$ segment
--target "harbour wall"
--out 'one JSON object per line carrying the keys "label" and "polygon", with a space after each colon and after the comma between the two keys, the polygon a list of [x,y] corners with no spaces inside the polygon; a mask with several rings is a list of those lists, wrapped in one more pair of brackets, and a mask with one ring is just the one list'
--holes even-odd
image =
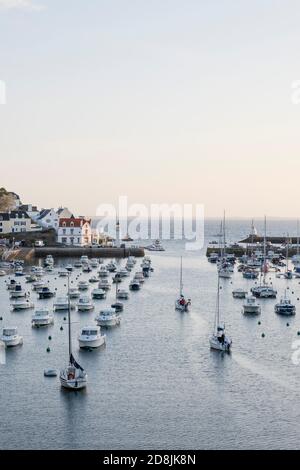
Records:
{"label": "harbour wall", "polygon": [[127,247],[123,248],[109,247],[44,247],[35,248],[35,257],[45,257],[48,255],[59,257],[78,257],[85,256],[99,258],[125,258],[130,256],[141,257],[145,256],[145,252],[143,247]]}

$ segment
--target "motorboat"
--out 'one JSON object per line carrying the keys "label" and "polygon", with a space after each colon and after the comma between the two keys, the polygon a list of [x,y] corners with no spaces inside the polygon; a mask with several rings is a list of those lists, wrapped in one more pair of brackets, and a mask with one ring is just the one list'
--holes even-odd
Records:
{"label": "motorboat", "polygon": [[77,304],[77,308],[79,312],[83,312],[90,311],[94,309],[94,305],[89,296],[84,296],[80,297]]}
{"label": "motorboat", "polygon": [[288,299],[287,293],[285,290],[285,294],[281,299],[279,303],[275,305],[274,310],[275,308],[275,313],[286,316],[295,315],[296,311],[296,309],[295,304],[294,306],[289,298]]}
{"label": "motorboat", "polygon": [[15,276],[17,277],[24,276],[23,267],[21,266],[19,266],[15,268]]}
{"label": "motorboat", "polygon": [[215,252],[212,252],[208,257],[208,261],[211,263],[216,264],[219,259],[219,254]]}
{"label": "motorboat", "polygon": [[124,310],[124,306],[123,303],[117,301],[112,304],[111,303],[111,308],[115,310],[116,313],[122,312]]}
{"label": "motorboat", "polygon": [[246,279],[257,279],[259,275],[259,272],[253,269],[249,269],[247,268],[243,273],[243,277]]}
{"label": "motorboat", "polygon": [[93,299],[106,299],[106,291],[100,288],[92,290],[91,294]]}
{"label": "motorboat", "polygon": [[76,268],[82,268],[82,262],[80,261],[75,261],[74,266]]}
{"label": "motorboat", "polygon": [[82,272],[85,273],[90,273],[92,270],[92,268],[89,263],[84,263],[82,267]]}
{"label": "motorboat", "polygon": [[75,288],[70,288],[69,290],[69,294],[68,294],[70,299],[75,299],[80,297],[80,293],[79,289]]}
{"label": "motorboat", "polygon": [[146,250],[151,251],[155,251],[160,252],[165,251],[165,249],[162,245],[159,239],[156,239],[153,244],[150,245],[145,247]]}
{"label": "motorboat", "polygon": [[251,287],[251,291],[254,296],[258,298],[276,298],[277,294],[277,292],[273,287],[266,285],[268,284],[264,284],[262,285],[253,287],[252,289]]}
{"label": "motorboat", "polygon": [[3,328],[2,333],[0,336],[0,341],[2,341],[5,345],[5,347],[13,347],[24,344],[23,343],[23,337],[18,334],[18,332],[17,327],[10,327],[6,328]]}
{"label": "motorboat", "polygon": [[120,318],[117,314],[114,308],[107,308],[100,311],[100,312],[95,319],[98,325],[102,327],[111,327],[116,326],[120,324]]}
{"label": "motorboat", "polygon": [[109,273],[109,272],[106,267],[107,266],[101,266],[99,272],[98,270],[98,275],[100,278],[104,278],[108,277]]}
{"label": "motorboat", "polygon": [[32,289],[37,292],[38,292],[42,289],[46,287],[47,287],[47,285],[44,281],[40,280],[39,280],[35,282],[34,282],[32,286]]}
{"label": "motorboat", "polygon": [[247,297],[246,295],[245,301],[243,305],[243,313],[246,314],[260,314],[261,312],[261,307],[257,302],[256,297],[252,295],[248,295]]}
{"label": "motorboat", "polygon": [[48,368],[44,369],[44,376],[47,377],[57,377],[58,374],[56,369],[51,368]]}
{"label": "motorboat", "polygon": [[74,309],[74,304],[70,302],[68,297],[58,297],[54,303],[53,306],[54,311],[65,311],[69,309]]}
{"label": "motorboat", "polygon": [[89,280],[89,283],[98,283],[98,278],[96,276],[92,276]]}
{"label": "motorboat", "polygon": [[89,259],[88,256],[84,255],[82,255],[80,259],[81,264],[87,264],[89,263]]}
{"label": "motorboat", "polygon": [[137,291],[140,290],[141,286],[140,282],[138,281],[140,280],[134,279],[130,282],[129,287],[129,289],[133,291]]}
{"label": "motorboat", "polygon": [[79,281],[78,285],[78,289],[81,291],[85,291],[89,289],[89,283],[86,281]]}
{"label": "motorboat", "polygon": [[59,277],[68,277],[69,275],[69,271],[67,269],[63,269],[59,271],[58,274]]}
{"label": "motorboat", "polygon": [[106,269],[110,272],[116,272],[117,268],[116,264],[115,263],[111,261],[111,262],[108,263],[106,268],[108,268]]}
{"label": "motorboat", "polygon": [[117,292],[117,296],[116,294],[117,299],[123,299],[127,300],[129,297],[129,292],[124,289],[118,289]]}
{"label": "motorboat", "polygon": [[121,269],[116,273],[118,274],[123,278],[129,276],[129,271],[128,273],[127,269],[123,268],[125,269]]}
{"label": "motorboat", "polygon": [[45,258],[44,265],[45,267],[49,266],[53,267],[54,263],[54,260],[52,255],[47,255],[46,260]]}
{"label": "motorboat", "polygon": [[96,258],[92,258],[90,261],[90,266],[93,268],[97,268],[99,265],[98,259]]}
{"label": "motorboat", "polygon": [[32,317],[32,326],[35,327],[41,327],[48,326],[54,323],[54,317],[49,311],[49,310],[44,309],[46,310],[37,310]]}
{"label": "motorboat", "polygon": [[210,348],[216,350],[226,352],[230,352],[232,344],[232,340],[226,335],[225,328],[225,323],[221,322],[220,319],[220,277],[218,273],[218,282],[217,299],[217,303],[215,319],[214,329],[212,334],[210,338]]}
{"label": "motorboat", "polygon": [[34,274],[28,274],[30,275],[26,276],[26,281],[29,285],[30,284],[37,281],[38,279],[36,275]]}
{"label": "motorboat", "polygon": [[98,348],[106,343],[106,335],[102,335],[101,332],[101,327],[99,326],[88,326],[82,328],[78,337],[79,345],[80,348],[85,349],[91,349]]}
{"label": "motorboat", "polygon": [[140,283],[144,283],[145,279],[143,273],[144,272],[136,272],[134,276],[134,279],[138,280]]}
{"label": "motorboat", "polygon": [[234,289],[232,293],[233,297],[239,299],[244,299],[246,296],[248,292],[248,291],[241,288],[236,288],[238,289]]}
{"label": "motorboat", "polygon": [[15,287],[15,289],[10,291],[10,297],[11,299],[24,298],[28,297],[29,295],[22,287],[20,284],[17,284]]}
{"label": "motorboat", "polygon": [[113,283],[118,284],[122,282],[123,280],[122,275],[121,277],[120,273],[117,273],[113,276],[112,281],[113,279]]}
{"label": "motorboat", "polygon": [[33,272],[34,273],[37,278],[38,276],[38,278],[43,276],[45,273],[43,268],[39,266],[36,266]]}
{"label": "motorboat", "polygon": [[0,270],[0,277],[6,276],[6,272],[4,270]]}
{"label": "motorboat", "polygon": [[16,289],[14,288],[18,285],[19,285],[21,284],[14,279],[10,279],[9,283],[7,285],[7,290],[11,291],[14,290]]}
{"label": "motorboat", "polygon": [[47,299],[52,298],[57,294],[54,291],[50,291],[52,290],[48,287],[42,287],[38,292],[39,299]]}
{"label": "motorboat", "polygon": [[103,290],[107,291],[111,289],[111,286],[108,279],[103,279],[101,280],[100,280],[98,284],[98,288]]}
{"label": "motorboat", "polygon": [[72,272],[73,270],[73,265],[71,264],[67,264],[65,268],[68,272]]}
{"label": "motorboat", "polygon": [[[83,368],[75,359],[72,352],[72,345],[71,318],[71,314],[70,303],[68,303],[68,353],[69,361],[67,366],[60,371],[60,378],[61,386],[66,389],[75,391],[83,389],[87,386],[87,374]],[[67,299],[69,298],[70,280],[68,277],[68,295]]]}
{"label": "motorboat", "polygon": [[34,308],[34,303],[28,299],[18,299],[12,302],[11,301],[11,305],[12,309],[16,311],[30,309]]}

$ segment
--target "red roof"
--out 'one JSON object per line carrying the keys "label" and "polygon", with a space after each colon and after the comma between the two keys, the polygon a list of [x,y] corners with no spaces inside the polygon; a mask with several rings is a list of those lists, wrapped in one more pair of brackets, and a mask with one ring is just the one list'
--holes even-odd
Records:
{"label": "red roof", "polygon": [[85,219],[79,218],[60,218],[59,221],[59,227],[80,227],[86,223],[90,223],[90,221]]}

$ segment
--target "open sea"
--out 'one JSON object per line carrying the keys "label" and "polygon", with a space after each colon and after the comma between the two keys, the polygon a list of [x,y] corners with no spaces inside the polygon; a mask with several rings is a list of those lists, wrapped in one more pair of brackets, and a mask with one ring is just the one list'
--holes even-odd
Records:
{"label": "open sea", "polygon": [[[0,449],[287,449],[300,449],[300,366],[294,365],[292,358],[294,342],[300,339],[297,333],[300,329],[300,281],[277,279],[274,273],[269,274],[278,292],[277,300],[260,300],[262,311],[260,317],[245,317],[241,312],[243,300],[232,299],[232,288],[238,287],[250,288],[253,284],[236,271],[231,280],[222,280],[221,311],[233,343],[231,356],[209,350],[209,339],[213,326],[215,311],[217,282],[216,267],[207,261],[204,249],[198,252],[185,251],[185,241],[174,241],[163,241],[166,252],[151,254],[154,271],[139,292],[131,292],[123,313],[120,327],[106,331],[107,343],[105,348],[95,351],[79,351],[77,337],[80,327],[90,324],[101,307],[109,306],[114,298],[114,287],[106,300],[97,300],[95,311],[88,313],[72,312],[73,349],[75,357],[88,373],[88,388],[84,391],[72,393],[61,389],[59,378],[45,378],[42,373],[46,367],[62,368],[67,363],[67,326],[64,320],[66,314],[56,312],[54,325],[45,329],[32,329],[31,324],[32,311],[12,312],[5,282],[9,277],[0,277],[0,326],[17,326],[19,333],[25,338],[23,346],[6,350],[6,365],[0,365]],[[274,313],[274,306],[287,287],[297,307],[296,317],[282,318]],[[184,294],[192,299],[192,307],[189,313],[182,314],[173,308],[179,287],[180,255],[183,257]],[[250,233],[249,220],[227,220],[227,239],[236,242]],[[268,235],[296,235],[296,220],[269,220]],[[55,260],[55,272],[44,277],[51,287],[57,288],[57,296],[66,293],[66,279],[57,277],[57,268],[75,260]],[[207,220],[205,226],[205,242],[213,240],[219,229],[219,221]],[[79,280],[88,279],[97,272],[81,274],[81,269],[74,269],[72,279],[74,287]],[[52,307],[53,300],[38,300],[35,292],[30,293],[36,307]],[[256,228],[262,233],[263,221],[257,221]],[[25,278],[19,278],[28,291],[32,286],[25,283]],[[127,288],[129,278],[120,285]]]}

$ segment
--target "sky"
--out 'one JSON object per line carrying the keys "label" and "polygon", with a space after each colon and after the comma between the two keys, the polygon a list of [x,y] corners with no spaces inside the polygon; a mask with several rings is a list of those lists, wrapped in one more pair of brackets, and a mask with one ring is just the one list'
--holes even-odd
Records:
{"label": "sky", "polygon": [[300,94],[295,96],[300,78],[300,2],[296,0],[53,0],[0,0],[0,80],[6,84],[6,104],[0,104],[0,185],[20,194],[22,201],[44,207],[68,206],[77,214],[94,215],[100,203],[116,203],[119,195],[127,195],[130,203],[177,203],[204,204],[206,216],[221,216],[224,208],[229,217],[287,216],[299,217],[300,183]]}

